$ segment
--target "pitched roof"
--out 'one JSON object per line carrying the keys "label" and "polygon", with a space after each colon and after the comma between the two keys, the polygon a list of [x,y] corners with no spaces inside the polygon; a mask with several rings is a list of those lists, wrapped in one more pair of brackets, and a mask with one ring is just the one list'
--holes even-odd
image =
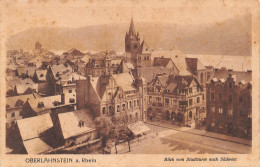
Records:
{"label": "pitched roof", "polygon": [[248,83],[252,81],[252,72],[242,71],[228,71],[226,68],[222,68],[218,70],[215,70],[214,75],[213,73],[212,78],[217,78],[215,79],[219,80],[223,78],[225,79],[229,77],[227,76],[230,74],[232,74],[232,76],[235,80],[235,84],[237,84],[242,81],[245,81],[243,82]]}
{"label": "pitched roof", "polygon": [[161,66],[166,67],[170,61],[172,59],[170,58],[158,57],[154,57],[153,66]]}
{"label": "pitched roof", "polygon": [[34,139],[23,141],[23,143],[28,154],[38,154],[46,152],[53,149],[52,147],[45,143],[42,139],[38,138],[34,138]]}
{"label": "pitched roof", "polygon": [[22,94],[24,93],[29,89],[33,90],[38,91],[38,84],[34,83],[31,79],[27,78],[28,79],[20,80],[20,83],[16,84],[15,87],[18,94]]}
{"label": "pitched roof", "polygon": [[95,127],[92,125],[96,125],[94,123],[94,119],[89,110],[85,109],[83,110],[81,110],[70,112],[58,114],[60,124],[62,132],[64,139],[66,139],[75,136],[94,130]]}
{"label": "pitched roof", "polygon": [[33,77],[35,70],[37,70],[37,67],[35,66],[25,66],[21,67],[17,67],[17,69],[18,75],[27,74],[29,75],[27,76]]}
{"label": "pitched roof", "polygon": [[196,74],[198,70],[205,70],[206,68],[199,60],[198,58],[185,58],[186,62],[190,72],[194,74]]}
{"label": "pitched roof", "polygon": [[179,74],[182,75],[190,75],[192,74],[188,71],[189,69],[186,63],[185,58],[185,54],[178,50],[173,50],[174,49],[170,50],[156,50],[152,51],[152,58],[159,57],[171,58],[173,62],[176,66],[179,71]]}
{"label": "pitched roof", "polygon": [[46,78],[47,70],[36,70],[35,72],[37,76],[40,81],[46,81]]}
{"label": "pitched roof", "polygon": [[75,72],[71,73],[72,72],[68,72],[59,76],[61,77],[59,78],[62,78],[55,83],[59,84],[60,84],[60,83],[65,86],[66,84],[67,86],[67,81],[78,80],[84,80],[87,78],[83,76],[82,76]]}
{"label": "pitched roof", "polygon": [[115,79],[116,84],[121,88],[124,90],[122,91],[127,91],[136,90],[136,88],[132,85],[134,82],[134,78],[131,74],[127,73],[123,73],[119,74],[115,74],[111,76]]}
{"label": "pitched roof", "polygon": [[165,74],[163,73],[170,74],[171,72],[171,70],[164,67],[160,67],[162,66],[158,67],[151,67],[139,68],[137,69],[138,73],[141,76],[139,77],[143,77],[147,83],[151,82],[155,77],[158,74]]}
{"label": "pitched roof", "polygon": [[10,97],[6,97],[6,105],[9,105],[9,108],[15,108],[19,107],[17,103],[19,99],[24,105],[24,101],[25,103],[27,99],[33,99],[36,97],[32,94],[28,94],[26,95],[14,96]]}
{"label": "pitched roof", "polygon": [[52,120],[51,119],[50,114],[45,114],[37,116],[28,118],[17,120],[17,124],[23,141],[32,139],[40,136],[40,134],[49,129],[53,126]]}
{"label": "pitched roof", "polygon": [[51,66],[51,69],[56,80],[60,79],[59,76],[60,75],[64,74],[68,72],[72,72],[72,68],[68,65],[66,66],[63,64],[58,64],[60,65],[55,65]]}

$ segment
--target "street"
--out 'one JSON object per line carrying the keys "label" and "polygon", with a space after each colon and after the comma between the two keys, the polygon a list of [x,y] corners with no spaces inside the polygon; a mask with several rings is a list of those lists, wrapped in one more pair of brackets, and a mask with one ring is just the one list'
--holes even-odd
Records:
{"label": "street", "polygon": [[132,150],[129,154],[163,154],[161,153],[170,154],[216,154],[235,154],[237,153],[242,154],[246,154],[251,153],[251,146],[247,144],[243,143],[235,142],[229,140],[221,139],[216,138],[198,134],[194,134],[184,130],[182,131],[159,126],[155,125],[147,124],[148,127],[155,133],[156,133],[156,137],[147,139],[141,143],[137,145],[132,146]]}

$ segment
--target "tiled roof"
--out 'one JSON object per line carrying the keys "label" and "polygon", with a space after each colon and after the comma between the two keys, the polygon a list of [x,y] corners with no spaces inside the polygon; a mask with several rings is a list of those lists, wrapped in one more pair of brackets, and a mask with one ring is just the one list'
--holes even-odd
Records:
{"label": "tiled roof", "polygon": [[144,68],[138,68],[137,71],[138,69],[138,74],[142,77],[144,78],[147,83],[151,82],[155,77],[158,74],[163,74],[165,73],[170,74],[171,72],[171,70],[164,67],[146,67]]}
{"label": "tiled roof", "polygon": [[[65,97],[65,104],[61,104],[61,95],[50,96],[38,98],[28,100],[28,102],[32,109],[37,113],[50,109],[59,107],[67,105],[72,105],[76,103],[70,103],[70,99],[73,98],[75,100],[76,98],[71,94],[69,93],[64,95]],[[60,105],[55,105],[54,102],[60,103],[58,104]],[[38,106],[39,104],[43,104],[43,106]]]}
{"label": "tiled roof", "polygon": [[[70,112],[58,114],[59,119],[63,136],[64,138],[65,139],[82,134],[83,133],[94,130],[95,126],[94,121],[94,119],[89,110],[85,109],[83,110],[81,110]],[[69,121],[69,125],[68,123]]]}
{"label": "tiled roof", "polygon": [[51,128],[53,125],[50,115],[51,114],[45,114],[37,116],[28,118],[17,120],[17,124],[23,141],[38,137],[43,132]]}
{"label": "tiled roof", "polygon": [[171,58],[157,57],[155,57],[153,62],[153,66],[161,66],[166,67],[170,61],[171,59]]}
{"label": "tiled roof", "polygon": [[230,74],[232,74],[232,76],[235,80],[236,85],[237,84],[242,81],[246,82],[247,83],[251,81],[252,81],[252,72],[242,71],[229,71],[225,68],[220,68],[222,69],[216,70],[215,71],[212,77],[213,78],[217,78],[215,79],[219,80],[223,78],[225,79],[229,77],[227,76]]}
{"label": "tiled roof", "polygon": [[60,75],[60,77],[61,79],[56,82],[58,84],[67,85],[67,81],[72,81],[73,78],[75,81],[78,80],[84,80],[87,78],[83,76],[82,76],[75,72],[71,73],[72,72],[67,72],[67,73]]}
{"label": "tiled roof", "polygon": [[47,70],[36,70],[36,74],[39,80],[42,81],[46,81],[46,78]]}
{"label": "tiled roof", "polygon": [[42,153],[52,150],[53,148],[44,142],[42,139],[38,138],[34,138],[34,139],[23,141],[23,143],[28,154],[33,154],[33,155]]}
{"label": "tiled roof", "polygon": [[9,108],[15,108],[19,107],[17,103],[19,99],[24,105],[24,101],[25,103],[27,99],[33,99],[35,98],[33,94],[28,94],[26,95],[14,96],[10,97],[6,97],[6,105],[9,105]]}
{"label": "tiled roof", "polygon": [[33,77],[35,70],[37,70],[37,67],[35,66],[26,66],[22,67],[17,67],[17,69],[18,75],[27,74],[28,74],[29,77]]}

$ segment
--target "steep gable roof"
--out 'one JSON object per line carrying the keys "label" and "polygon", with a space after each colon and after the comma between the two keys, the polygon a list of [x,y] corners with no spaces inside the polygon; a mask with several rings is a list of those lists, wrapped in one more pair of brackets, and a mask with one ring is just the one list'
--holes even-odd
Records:
{"label": "steep gable roof", "polygon": [[[75,136],[94,130],[95,126],[93,117],[88,109],[83,109],[85,110],[79,110],[71,112],[64,113],[58,114],[58,116],[62,132],[64,139],[66,139]],[[69,125],[68,123],[69,121]]]}

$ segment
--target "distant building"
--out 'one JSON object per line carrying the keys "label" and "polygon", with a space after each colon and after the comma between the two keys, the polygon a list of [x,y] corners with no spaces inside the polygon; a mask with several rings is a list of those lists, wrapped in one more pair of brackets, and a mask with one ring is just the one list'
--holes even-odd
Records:
{"label": "distant building", "polygon": [[85,71],[86,76],[91,75],[94,77],[97,77],[103,75],[114,74],[121,62],[122,61],[124,60],[116,58],[110,56],[108,52],[106,52],[103,56],[103,54],[90,58],[89,62],[86,64]]}
{"label": "distant building", "polygon": [[133,19],[132,17],[130,25],[129,30],[130,31],[126,32],[125,39],[125,46],[126,58],[127,62],[131,63],[133,64],[135,68],[140,67],[148,67],[152,66],[151,61],[151,53],[147,50],[149,49],[145,49],[145,43],[144,39],[140,45],[140,41],[139,32],[136,33],[135,31]]}
{"label": "distant building", "polygon": [[196,119],[203,119],[206,117],[205,113],[205,109],[201,103],[205,100],[204,98],[203,91],[201,87],[196,78],[195,79],[192,75],[188,76],[184,76],[163,74],[162,75],[158,75],[153,79],[151,83],[148,84],[147,92],[148,96],[148,105],[147,107],[148,117],[151,121],[155,120],[164,121],[169,121],[178,122],[184,125],[192,125]]}
{"label": "distant building", "polygon": [[242,72],[228,70],[223,68],[215,71],[213,77],[207,85],[207,130],[220,133],[229,134],[233,136],[248,138],[252,138],[252,86],[251,82],[252,78],[252,71]]}

